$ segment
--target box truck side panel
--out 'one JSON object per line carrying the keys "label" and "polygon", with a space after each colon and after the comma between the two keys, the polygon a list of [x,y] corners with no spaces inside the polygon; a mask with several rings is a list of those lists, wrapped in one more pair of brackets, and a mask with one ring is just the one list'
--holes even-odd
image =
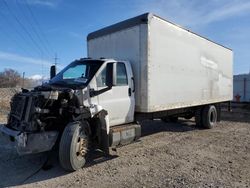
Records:
{"label": "box truck side panel", "polygon": [[147,37],[147,24],[141,24],[143,25],[138,25],[128,28],[114,32],[108,33],[102,36],[96,37],[88,40],[88,56],[92,58],[101,58],[99,57],[111,58],[117,60],[128,61],[131,63],[133,71],[135,83],[135,91],[136,111],[142,111],[142,109],[147,109],[147,105],[148,93],[146,88],[147,86],[147,74],[146,76],[147,68]]}
{"label": "box truck side panel", "polygon": [[232,100],[232,62],[233,56],[232,51],[201,37],[159,18],[160,17],[153,16],[149,22],[148,70],[148,107],[147,112],[166,110],[205,104],[226,101]]}

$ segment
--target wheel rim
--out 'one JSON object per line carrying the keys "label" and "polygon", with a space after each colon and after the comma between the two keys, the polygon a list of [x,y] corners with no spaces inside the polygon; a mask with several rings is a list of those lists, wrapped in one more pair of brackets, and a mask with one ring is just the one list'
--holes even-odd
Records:
{"label": "wheel rim", "polygon": [[216,111],[213,109],[210,114],[210,116],[209,120],[211,124],[212,124],[216,123],[217,117]]}
{"label": "wheel rim", "polygon": [[78,159],[79,160],[83,160],[87,152],[87,140],[86,136],[82,134],[82,132],[81,130],[77,138],[76,148],[75,152],[76,151],[75,153]]}

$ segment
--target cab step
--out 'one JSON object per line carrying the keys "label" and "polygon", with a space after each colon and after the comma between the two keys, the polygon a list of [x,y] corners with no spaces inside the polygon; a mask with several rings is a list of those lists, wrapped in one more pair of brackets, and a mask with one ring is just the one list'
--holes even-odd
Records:
{"label": "cab step", "polygon": [[133,123],[135,124],[127,124],[116,126],[110,128],[109,141],[110,147],[113,147],[126,145],[135,141],[139,139],[141,135],[141,125],[137,124]]}

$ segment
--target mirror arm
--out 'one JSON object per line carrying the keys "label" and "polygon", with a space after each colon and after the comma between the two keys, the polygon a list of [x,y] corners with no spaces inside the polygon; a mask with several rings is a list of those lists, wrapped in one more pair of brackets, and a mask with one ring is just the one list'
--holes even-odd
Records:
{"label": "mirror arm", "polygon": [[112,87],[105,87],[107,88],[102,88],[104,89],[98,90],[90,89],[89,94],[90,92],[90,97],[94,97],[99,95],[112,89]]}

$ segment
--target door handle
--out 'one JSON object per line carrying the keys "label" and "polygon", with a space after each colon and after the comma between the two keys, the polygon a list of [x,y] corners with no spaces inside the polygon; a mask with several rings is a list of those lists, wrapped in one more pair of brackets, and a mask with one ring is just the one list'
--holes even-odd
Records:
{"label": "door handle", "polygon": [[131,79],[133,83],[133,92],[135,92],[135,82],[134,77],[131,77]]}
{"label": "door handle", "polygon": [[132,95],[132,91],[130,87],[128,90],[128,95],[131,96]]}

